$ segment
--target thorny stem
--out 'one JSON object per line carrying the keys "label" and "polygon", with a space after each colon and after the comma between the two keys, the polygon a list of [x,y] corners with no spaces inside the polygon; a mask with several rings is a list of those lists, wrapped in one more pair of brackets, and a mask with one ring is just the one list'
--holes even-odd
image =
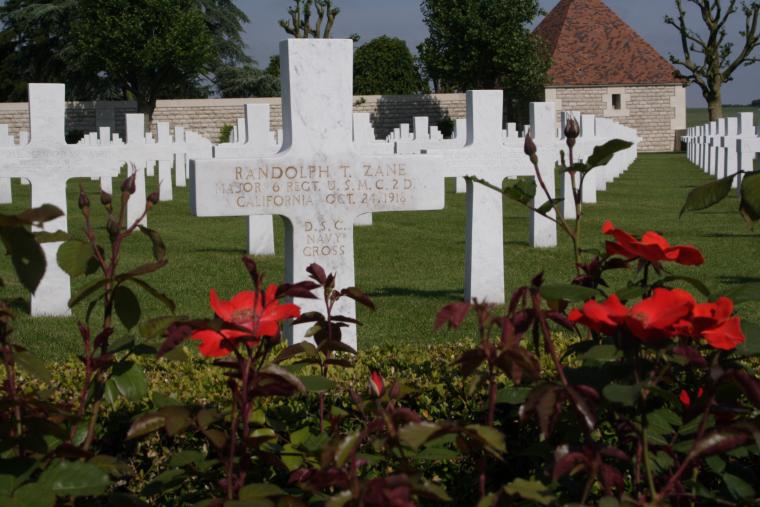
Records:
{"label": "thorny stem", "polygon": [[[4,340],[4,345],[3,358],[7,376],[6,389],[9,397],[14,403],[14,416],[16,424],[16,436],[20,436],[23,430],[22,426],[21,407],[16,403],[17,399],[18,391],[16,383],[16,370],[14,361],[12,347]],[[19,455],[22,454],[21,444],[19,442]]]}
{"label": "thorny stem", "polygon": [[[576,172],[571,172],[571,179],[572,191],[576,213],[576,217],[574,227],[574,233],[571,237],[573,243],[576,271],[578,274],[580,271],[581,257],[580,253],[581,227],[583,213],[582,196],[582,191],[584,176],[580,176],[578,184],[576,186]],[[573,146],[568,145],[569,159],[570,168],[574,165],[574,151]]]}

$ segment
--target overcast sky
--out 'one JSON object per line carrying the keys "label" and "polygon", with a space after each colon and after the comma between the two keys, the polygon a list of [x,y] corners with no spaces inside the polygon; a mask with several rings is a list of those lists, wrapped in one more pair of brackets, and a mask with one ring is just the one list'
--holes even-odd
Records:
{"label": "overcast sky", "polygon": [[[334,0],[342,12],[337,18],[333,36],[340,37],[356,33],[362,37],[360,44],[380,35],[389,35],[404,39],[412,51],[427,35],[427,29],[423,22],[418,0]],[[664,24],[663,19],[665,15],[675,13],[674,2],[670,0],[605,0],[608,6],[629,24],[665,57],[670,53],[679,54],[680,40],[675,29]],[[248,45],[248,51],[262,66],[266,66],[270,56],[276,53],[279,41],[287,37],[276,21],[285,18],[290,0],[234,0],[252,20],[246,28],[245,40]],[[723,98],[725,103],[747,104],[753,100],[760,99],[760,62],[754,66],[737,71],[734,81],[724,86]],[[688,94],[689,107],[704,107],[704,102],[698,89],[692,86]],[[542,6],[547,12],[557,4],[559,0],[539,0]],[[737,32],[743,24],[738,18],[730,30],[738,42]]]}

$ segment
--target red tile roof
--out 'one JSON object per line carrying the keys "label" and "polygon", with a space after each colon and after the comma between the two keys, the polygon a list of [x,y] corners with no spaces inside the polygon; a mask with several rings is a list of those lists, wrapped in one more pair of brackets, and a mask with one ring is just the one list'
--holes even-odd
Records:
{"label": "red tile roof", "polygon": [[542,21],[534,32],[546,40],[553,62],[549,74],[552,79],[550,86],[675,84],[683,82],[674,76],[674,68],[650,45],[600,0],[562,0]]}

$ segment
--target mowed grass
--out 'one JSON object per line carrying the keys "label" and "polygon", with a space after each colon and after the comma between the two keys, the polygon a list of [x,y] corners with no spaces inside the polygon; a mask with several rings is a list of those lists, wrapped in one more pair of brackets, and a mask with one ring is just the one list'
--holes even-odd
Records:
{"label": "mowed grass", "polygon": [[[373,227],[356,228],[357,284],[376,301],[376,313],[359,308],[359,317],[365,324],[360,331],[360,346],[405,342],[424,343],[461,339],[475,334],[472,325],[458,331],[433,331],[434,317],[441,307],[463,297],[466,196],[455,194],[449,181],[444,211],[375,214]],[[679,154],[642,155],[629,171],[599,194],[599,204],[586,206],[587,216],[583,232],[585,247],[601,247],[603,239],[599,229],[606,218],[637,235],[652,228],[664,234],[673,243],[692,243],[702,250],[708,262],[702,268],[672,267],[673,272],[702,278],[712,288],[723,289],[742,283],[760,281],[759,234],[748,230],[736,212],[739,203],[734,196],[713,209],[679,218],[679,210],[689,189],[710,179]],[[211,317],[207,293],[213,286],[225,298],[249,287],[249,279],[240,262],[246,243],[246,222],[244,218],[196,218],[189,215],[187,190],[175,188],[173,201],[162,203],[151,212],[149,226],[161,232],[168,250],[169,266],[146,278],[177,302],[177,315]],[[561,233],[558,248],[536,250],[528,246],[529,213],[512,202],[504,203],[505,245],[505,280],[509,292],[543,271],[551,282],[568,282],[573,274],[570,243]],[[77,354],[81,345],[75,322],[84,318],[84,304],[69,318],[32,318],[20,311],[14,338],[50,361]],[[276,217],[277,256],[256,258],[272,283],[283,281],[283,221]],[[140,235],[128,243],[123,256],[125,268],[151,260],[150,242]],[[8,257],[0,259],[0,275],[5,280],[4,297],[29,299],[13,276]],[[82,222],[76,203],[78,180],[69,183],[70,232],[82,237]],[[6,214],[29,206],[29,187],[13,182],[14,204],[0,207]],[[160,304],[136,290],[143,304],[143,316],[150,317],[168,314]],[[104,215],[98,203],[98,182],[82,180],[92,199],[97,223],[104,224]],[[760,306],[742,305],[742,314],[760,322]],[[610,277],[610,285],[622,284],[631,273],[620,272]],[[76,279],[73,283],[74,292],[90,280]],[[154,188],[157,180],[149,177],[149,187]],[[101,228],[102,240],[108,242]]]}
{"label": "mowed grass", "polygon": [[[690,127],[703,125],[709,122],[709,114],[707,108],[689,108],[687,111],[687,126]],[[748,106],[741,107],[729,106],[724,106],[724,117],[734,117],[743,112],[754,112],[754,124],[757,125],[760,120],[760,108]]]}

